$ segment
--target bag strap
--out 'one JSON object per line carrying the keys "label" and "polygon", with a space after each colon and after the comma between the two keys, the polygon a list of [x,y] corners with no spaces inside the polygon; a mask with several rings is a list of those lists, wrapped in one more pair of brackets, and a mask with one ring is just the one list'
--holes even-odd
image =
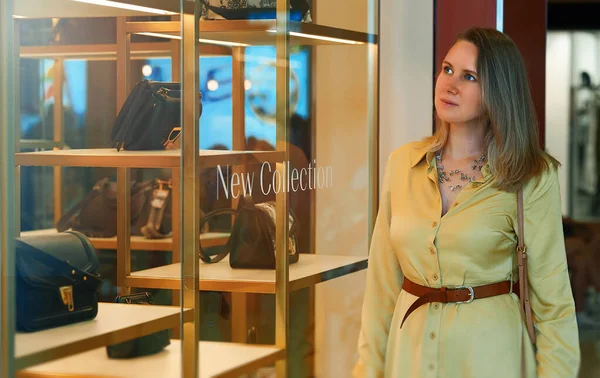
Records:
{"label": "bag strap", "polygon": [[109,179],[107,176],[96,183],[92,190],[85,198],[80,201],[62,216],[56,224],[57,232],[62,232],[72,227],[77,217],[80,210],[88,205],[99,195]]}
{"label": "bag strap", "polygon": [[[167,205],[167,201],[171,194],[171,190],[163,189],[156,189],[159,190],[167,190],[167,194],[165,198],[158,198],[157,192],[158,191],[154,190],[151,196],[150,205],[150,211],[147,224],[141,228],[141,232],[143,233],[146,238],[153,239],[163,239],[169,236],[164,234],[159,231],[162,224],[162,222]],[[161,207],[155,207],[154,205],[155,201],[161,201]]]}
{"label": "bag strap", "polygon": [[[518,237],[517,254],[519,274],[520,309],[524,323],[525,322],[530,339],[533,344],[537,343],[533,323],[532,313],[529,293],[529,289],[527,265],[527,249],[524,243],[523,199],[523,192],[521,187],[517,194],[517,200],[518,206],[517,210],[518,226]],[[523,331],[521,349],[522,353],[521,364],[521,369],[522,377],[526,378],[525,335]]]}

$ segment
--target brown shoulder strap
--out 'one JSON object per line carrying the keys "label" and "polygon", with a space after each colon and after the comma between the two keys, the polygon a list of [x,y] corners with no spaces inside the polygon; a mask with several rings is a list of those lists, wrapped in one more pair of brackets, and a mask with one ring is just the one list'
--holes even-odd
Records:
{"label": "brown shoulder strap", "polygon": [[536,339],[533,323],[529,292],[527,264],[527,248],[524,243],[524,232],[523,209],[523,192],[520,188],[517,195],[518,199],[518,242],[517,251],[519,270],[520,294],[521,306],[524,312],[524,320],[526,323],[528,332],[532,342],[535,343]]}

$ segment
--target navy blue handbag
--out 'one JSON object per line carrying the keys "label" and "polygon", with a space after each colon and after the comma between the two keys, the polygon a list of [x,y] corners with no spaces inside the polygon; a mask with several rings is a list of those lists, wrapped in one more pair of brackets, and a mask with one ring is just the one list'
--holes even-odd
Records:
{"label": "navy blue handbag", "polygon": [[53,235],[20,237],[16,241],[16,273],[17,331],[36,331],[70,324],[95,318],[98,311],[97,291],[101,284],[97,271],[99,265],[95,250],[88,238],[79,232],[70,231]]}

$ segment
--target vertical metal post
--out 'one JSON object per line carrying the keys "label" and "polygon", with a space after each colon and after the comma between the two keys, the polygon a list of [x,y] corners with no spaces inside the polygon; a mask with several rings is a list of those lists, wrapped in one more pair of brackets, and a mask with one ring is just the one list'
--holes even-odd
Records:
{"label": "vertical metal post", "polygon": [[[276,346],[285,349],[285,359],[276,363],[277,378],[284,378],[288,376],[288,354],[287,347],[289,343],[289,258],[288,251],[289,203],[286,189],[279,192],[276,196],[276,211],[277,215],[276,234],[276,334]],[[289,109],[289,26],[288,22],[289,6],[289,0],[277,0],[276,41],[276,150],[284,152],[284,161],[277,164],[277,170],[283,183],[287,182],[287,164],[289,160],[288,139]]]}
{"label": "vertical metal post", "polygon": [[14,95],[16,86],[15,79],[16,62],[18,62],[14,39],[13,0],[0,1],[0,179],[0,307],[0,377],[13,377],[15,373],[14,366],[14,342],[16,318],[15,303],[15,247],[14,243],[15,229],[15,155],[15,139],[16,111]]}
{"label": "vertical metal post", "polygon": [[[194,1],[194,14],[182,13],[182,43],[182,88],[183,92],[182,101],[182,167],[181,176],[183,180],[181,207],[182,205],[181,237],[183,249],[182,254],[182,302],[184,308],[194,309],[194,322],[183,323],[182,317],[183,338],[182,343],[182,366],[184,378],[197,378],[199,374],[199,342],[200,322],[199,263],[200,185],[198,172],[199,166],[199,129],[198,125],[199,105],[198,101],[199,85],[199,28],[200,6],[199,1]],[[182,12],[185,1],[181,0]]]}
{"label": "vertical metal post", "polygon": [[[245,63],[244,61],[245,47],[232,47],[232,81],[233,85],[232,92],[232,150],[246,150],[245,121]],[[232,341],[243,343],[247,343],[248,317],[248,293],[232,293]],[[241,173],[245,168],[241,166],[237,166],[232,169],[236,173]],[[238,199],[232,199],[232,207],[237,208]]]}
{"label": "vertical metal post", "polygon": [[377,40],[368,44],[368,77],[367,88],[369,95],[367,96],[368,106],[368,134],[369,144],[368,148],[369,170],[369,191],[368,196],[369,200],[368,211],[368,245],[370,245],[372,233],[376,220],[379,198],[379,102],[379,33],[380,27],[379,4],[380,0],[369,0],[368,17],[368,33],[372,35],[376,35]]}
{"label": "vertical metal post", "polygon": [[[59,148],[62,148],[64,143],[63,110],[64,58],[56,58],[54,66],[54,103],[53,126],[53,141],[59,143]],[[61,166],[55,166],[54,169],[53,181],[54,191],[54,222],[55,224],[60,220],[63,209],[63,195],[62,191],[63,169]]]}
{"label": "vertical metal post", "polygon": [[[130,288],[126,286],[126,277],[130,275],[131,271],[130,244],[131,235],[130,192],[130,168],[122,167],[124,168],[117,168],[117,285],[121,295],[129,294]],[[130,35],[126,30],[126,17],[117,17],[117,112],[120,110],[126,100],[130,90],[129,79],[130,81]]]}

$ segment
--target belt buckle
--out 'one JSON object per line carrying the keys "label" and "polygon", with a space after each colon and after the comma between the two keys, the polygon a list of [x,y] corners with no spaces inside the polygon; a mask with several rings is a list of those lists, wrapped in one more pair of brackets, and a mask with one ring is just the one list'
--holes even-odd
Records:
{"label": "belt buckle", "polygon": [[455,290],[464,289],[468,289],[470,293],[470,297],[469,300],[466,301],[462,301],[454,302],[458,304],[463,303],[471,303],[475,299],[474,292],[473,288],[470,286],[457,286],[453,289]]}

